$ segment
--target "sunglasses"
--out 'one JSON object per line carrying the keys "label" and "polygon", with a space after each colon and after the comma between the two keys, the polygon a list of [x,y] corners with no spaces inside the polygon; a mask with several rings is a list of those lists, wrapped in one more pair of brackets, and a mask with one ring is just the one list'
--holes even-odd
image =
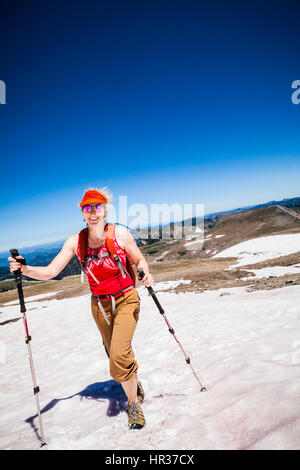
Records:
{"label": "sunglasses", "polygon": [[103,205],[101,204],[97,204],[95,205],[87,205],[83,206],[83,210],[87,212],[91,212],[93,207],[95,210],[95,211],[99,212],[103,209]]}

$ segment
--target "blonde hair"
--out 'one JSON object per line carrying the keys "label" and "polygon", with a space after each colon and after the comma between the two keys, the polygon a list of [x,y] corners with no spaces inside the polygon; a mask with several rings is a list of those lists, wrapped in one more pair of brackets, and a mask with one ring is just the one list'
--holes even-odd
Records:
{"label": "blonde hair", "polygon": [[89,188],[89,189],[98,191],[101,194],[107,199],[107,203],[105,205],[104,204],[106,211],[109,204],[110,204],[113,198],[112,194],[110,192],[107,187],[106,187],[99,188]]}

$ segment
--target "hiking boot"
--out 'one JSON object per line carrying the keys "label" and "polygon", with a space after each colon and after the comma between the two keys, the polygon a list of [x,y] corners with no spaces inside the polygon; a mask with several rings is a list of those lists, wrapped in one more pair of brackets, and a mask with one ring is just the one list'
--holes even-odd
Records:
{"label": "hiking boot", "polygon": [[145,394],[142,386],[140,382],[138,382],[137,387],[137,399],[141,405],[144,400],[144,398]]}
{"label": "hiking boot", "polygon": [[128,423],[129,429],[139,429],[143,428],[145,424],[145,420],[143,412],[141,406],[140,402],[130,401],[128,404],[127,412],[128,414]]}

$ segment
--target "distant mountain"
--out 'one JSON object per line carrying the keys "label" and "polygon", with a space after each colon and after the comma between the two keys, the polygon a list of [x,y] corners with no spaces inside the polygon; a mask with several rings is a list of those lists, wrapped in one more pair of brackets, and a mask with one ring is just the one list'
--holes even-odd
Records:
{"label": "distant mountain", "polygon": [[[21,255],[25,257],[29,265],[30,264],[37,265],[36,262],[39,256],[46,256],[52,259],[60,250],[66,240],[60,240],[50,243],[37,245],[30,247],[25,247],[17,248]],[[8,263],[7,259],[10,255],[9,251],[5,252],[0,252],[0,267],[5,267]],[[11,247],[14,248],[16,247]]]}
{"label": "distant mountain", "polygon": [[[27,264],[34,266],[47,266],[59,252],[59,250],[58,250],[44,254],[39,254],[35,256],[27,257],[26,255],[26,260]],[[77,256],[73,256],[73,257],[67,265],[60,274],[53,279],[61,279],[66,276],[80,274],[81,271],[79,262]],[[8,266],[8,261],[6,262],[7,266],[0,267],[0,279],[7,279],[14,278],[14,275],[10,273]]]}
{"label": "distant mountain", "polygon": [[[247,239],[268,234],[299,231],[299,219],[292,214],[300,214],[300,197],[271,201],[262,204],[206,214],[204,218],[191,218],[186,220],[152,228],[137,230],[141,240],[141,249],[145,253],[159,258],[162,253],[168,252],[168,257],[175,258],[179,255],[184,257],[197,256],[205,257]],[[203,224],[204,232],[210,231],[213,236],[220,235],[220,239],[211,237],[211,242],[207,241],[201,252],[197,251],[187,251],[185,247],[186,240],[172,240],[175,231],[184,226],[195,226]],[[60,250],[65,240],[59,240],[55,242],[28,247],[19,248],[20,253],[25,256],[28,264],[35,266],[40,265],[44,266],[50,263]],[[80,273],[80,265],[75,255],[70,262],[57,278]],[[0,279],[13,277],[9,271],[7,258],[10,253],[0,253]],[[171,237],[167,240],[163,235],[170,229]],[[273,206],[273,211],[263,211]],[[170,242],[174,243],[171,249]],[[284,212],[281,208],[287,208]],[[225,236],[222,232],[226,231]],[[150,237],[150,229],[152,232]]]}
{"label": "distant mountain", "polygon": [[156,227],[151,227],[144,229],[137,230],[138,233],[142,241],[142,245],[151,245],[159,240],[166,239],[166,233],[170,233],[171,237],[175,230],[182,226],[189,227],[189,226],[194,227],[202,224],[205,232],[213,228],[220,218],[226,215],[273,206],[281,206],[294,209],[292,210],[300,211],[300,197],[296,197],[289,199],[285,199],[278,201],[270,201],[262,204],[243,207],[230,210],[217,212],[206,214],[202,217],[195,217],[168,224],[162,224]]}
{"label": "distant mountain", "polygon": [[300,233],[300,212],[286,206],[270,205],[254,209],[239,211],[218,215],[217,219],[213,227],[209,230],[205,232],[203,238],[195,233],[193,238],[175,241],[162,239],[155,242],[150,246],[146,246],[141,250],[150,257],[148,262],[182,259],[204,258],[208,258],[232,246],[247,240],[276,234],[295,233]]}
{"label": "distant mountain", "polygon": [[300,211],[300,197],[294,197],[296,198],[291,198],[285,199],[278,201],[273,200],[262,204],[256,205],[247,206],[240,208],[229,210],[227,211],[217,212],[205,215],[205,218],[218,216],[249,210],[272,206],[277,206],[275,205],[282,206],[290,207],[292,208]]}
{"label": "distant mountain", "polygon": [[[52,260],[58,253],[63,245],[65,240],[61,240],[50,243],[37,245],[30,247],[26,247],[18,248],[19,253],[26,258],[27,264],[35,266],[41,265],[45,265],[49,264]],[[7,278],[13,278],[14,276],[10,274],[8,266],[8,261],[7,259],[10,254],[9,252],[2,252],[0,255],[0,279]]]}
{"label": "distant mountain", "polygon": [[234,245],[250,239],[274,235],[292,233],[300,233],[300,212],[293,210],[286,206],[276,205],[271,204],[269,205],[260,205],[258,208],[226,214],[221,217],[206,237],[206,239],[202,249],[204,257],[209,257]]}

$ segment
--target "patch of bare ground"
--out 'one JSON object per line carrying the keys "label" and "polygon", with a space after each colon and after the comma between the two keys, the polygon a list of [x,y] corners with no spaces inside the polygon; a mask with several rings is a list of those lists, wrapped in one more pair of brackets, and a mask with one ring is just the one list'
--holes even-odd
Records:
{"label": "patch of bare ground", "polygon": [[[300,284],[300,274],[289,274],[281,276],[271,276],[260,279],[253,279],[253,274],[248,270],[277,266],[289,266],[300,263],[300,252],[245,266],[235,268],[234,264],[238,261],[237,258],[201,258],[174,260],[149,263],[150,270],[154,278],[155,283],[182,279],[192,281],[188,284],[183,284],[168,290],[174,292],[202,292],[206,290],[213,290],[222,288],[241,287],[247,287],[249,291],[267,289],[273,289],[293,285]],[[30,300],[26,303],[26,298],[37,295],[41,296],[37,301],[69,298],[91,293],[90,292],[86,277],[83,285],[79,275],[65,277],[61,280],[57,280],[34,282],[24,282],[23,287],[25,303],[30,305]],[[0,308],[8,302],[15,301],[18,306],[18,294],[16,289],[6,292],[0,293]],[[137,279],[137,287],[142,286],[141,282]],[[48,295],[53,291],[53,296]]]}
{"label": "patch of bare ground", "polygon": [[247,276],[248,272],[243,269],[226,270],[236,261],[236,258],[199,258],[190,260],[164,261],[157,264],[151,264],[150,269],[155,281],[156,282],[183,279],[192,281],[188,284],[182,284],[175,288],[169,289],[175,292],[187,292],[191,291],[198,292],[200,291],[218,289],[222,287],[235,287],[238,285],[249,285],[248,281],[241,281],[241,278]]}
{"label": "patch of bare ground", "polygon": [[[182,284],[174,288],[170,288],[169,291],[176,292],[202,292],[206,290],[213,290],[222,288],[243,287],[248,287],[248,291],[267,289],[273,289],[293,285],[300,284],[300,274],[288,274],[281,276],[270,276],[260,279],[253,279],[254,275],[248,270],[277,266],[291,266],[300,262],[300,252],[268,260],[258,263],[234,268],[234,264],[237,262],[237,258],[212,258],[188,260],[179,260],[175,262],[162,262],[151,265],[151,271],[156,282],[183,279],[192,281],[188,284]],[[231,265],[232,269],[228,270]],[[248,277],[248,279],[243,278]]]}
{"label": "patch of bare ground", "polygon": [[10,323],[13,323],[21,319],[23,317],[18,317],[11,319],[1,322],[0,321],[0,326],[3,325]]}
{"label": "patch of bare ground", "polygon": [[243,266],[244,269],[259,269],[267,267],[278,266],[292,266],[292,265],[300,263],[300,251],[295,253],[294,253],[284,256],[282,256],[257,263]]}
{"label": "patch of bare ground", "polygon": [[258,279],[254,280],[246,291],[251,292],[257,290],[267,290],[276,289],[284,287],[291,285],[300,285],[300,274],[288,274],[290,275],[278,276],[269,276],[268,278]]}
{"label": "patch of bare ground", "polygon": [[[60,299],[79,296],[90,292],[87,280],[82,284],[80,280],[80,275],[66,277],[61,280],[54,280],[34,282],[23,282],[23,289],[25,301],[26,303],[26,298],[33,296],[40,295],[41,297],[35,301],[49,300],[54,298],[56,299]],[[7,302],[18,301],[18,294],[17,289],[16,289],[0,293],[0,308],[4,306]],[[48,295],[53,291],[53,297]],[[46,293],[45,297],[42,296]]]}

